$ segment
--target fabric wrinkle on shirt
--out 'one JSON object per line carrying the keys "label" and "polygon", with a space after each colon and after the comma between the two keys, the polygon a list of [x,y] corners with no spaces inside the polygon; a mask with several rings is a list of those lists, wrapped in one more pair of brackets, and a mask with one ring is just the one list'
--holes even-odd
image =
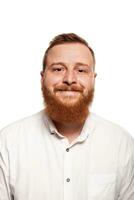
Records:
{"label": "fabric wrinkle on shirt", "polygon": [[14,123],[4,128],[0,134],[0,200],[12,200],[12,196],[17,200],[67,200],[134,200],[134,140],[124,129],[92,113],[88,117],[79,136],[71,143],[70,145],[66,137],[59,133],[50,118],[45,114],[44,110],[39,113]]}

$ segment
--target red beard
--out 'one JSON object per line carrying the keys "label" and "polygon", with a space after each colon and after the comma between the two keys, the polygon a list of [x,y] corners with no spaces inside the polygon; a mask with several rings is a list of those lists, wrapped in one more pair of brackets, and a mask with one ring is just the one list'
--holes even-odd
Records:
{"label": "red beard", "polygon": [[[85,97],[83,94],[83,88],[74,85],[74,86],[61,85],[54,88],[54,92],[52,93],[47,87],[43,86],[42,87],[42,92],[44,100],[44,102],[46,106],[46,112],[51,119],[57,122],[70,123],[83,123],[87,117],[89,113],[89,109],[88,108],[91,104],[93,100],[94,94],[94,88],[88,92],[88,93]],[[68,101],[63,102],[54,94],[58,91],[67,91],[65,90],[70,90],[79,92],[80,93],[80,97],[79,98],[76,102],[71,104],[68,97]]]}

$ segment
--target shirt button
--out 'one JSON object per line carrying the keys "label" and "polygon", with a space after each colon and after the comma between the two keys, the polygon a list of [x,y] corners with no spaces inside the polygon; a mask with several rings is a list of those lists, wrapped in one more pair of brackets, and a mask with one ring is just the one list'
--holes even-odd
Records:
{"label": "shirt button", "polygon": [[66,151],[69,152],[69,148],[67,148]]}
{"label": "shirt button", "polygon": [[67,178],[66,181],[69,182],[70,182],[70,178]]}

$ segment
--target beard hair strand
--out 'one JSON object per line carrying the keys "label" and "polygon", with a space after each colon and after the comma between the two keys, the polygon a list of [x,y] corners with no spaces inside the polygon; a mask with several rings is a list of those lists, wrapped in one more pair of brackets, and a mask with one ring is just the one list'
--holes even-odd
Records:
{"label": "beard hair strand", "polygon": [[42,89],[42,93],[45,105],[46,105],[46,107],[45,111],[52,120],[57,122],[68,123],[83,123],[87,117],[89,113],[89,105],[91,105],[93,100],[94,94],[94,88],[91,89],[86,96],[83,96],[83,93],[81,92],[80,96],[77,102],[71,104],[66,102],[67,103],[60,101],[60,100],[56,95],[49,91],[49,89],[45,86],[43,84]]}

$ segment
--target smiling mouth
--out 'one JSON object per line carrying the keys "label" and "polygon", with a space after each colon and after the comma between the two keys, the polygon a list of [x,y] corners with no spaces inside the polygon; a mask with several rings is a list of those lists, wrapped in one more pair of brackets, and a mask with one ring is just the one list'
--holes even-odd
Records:
{"label": "smiling mouth", "polygon": [[57,92],[81,92],[78,90],[68,90],[58,89]]}
{"label": "smiling mouth", "polygon": [[58,90],[57,92],[70,93],[78,93],[80,91],[68,90]]}
{"label": "smiling mouth", "polygon": [[65,90],[61,90],[57,91],[57,96],[58,94],[62,96],[62,95],[65,96],[71,96],[69,97],[73,96],[71,97],[76,96],[77,96],[81,93],[79,91]]}
{"label": "smiling mouth", "polygon": [[57,90],[60,91],[67,92],[65,91],[70,92],[77,92],[79,91],[71,90]]}

